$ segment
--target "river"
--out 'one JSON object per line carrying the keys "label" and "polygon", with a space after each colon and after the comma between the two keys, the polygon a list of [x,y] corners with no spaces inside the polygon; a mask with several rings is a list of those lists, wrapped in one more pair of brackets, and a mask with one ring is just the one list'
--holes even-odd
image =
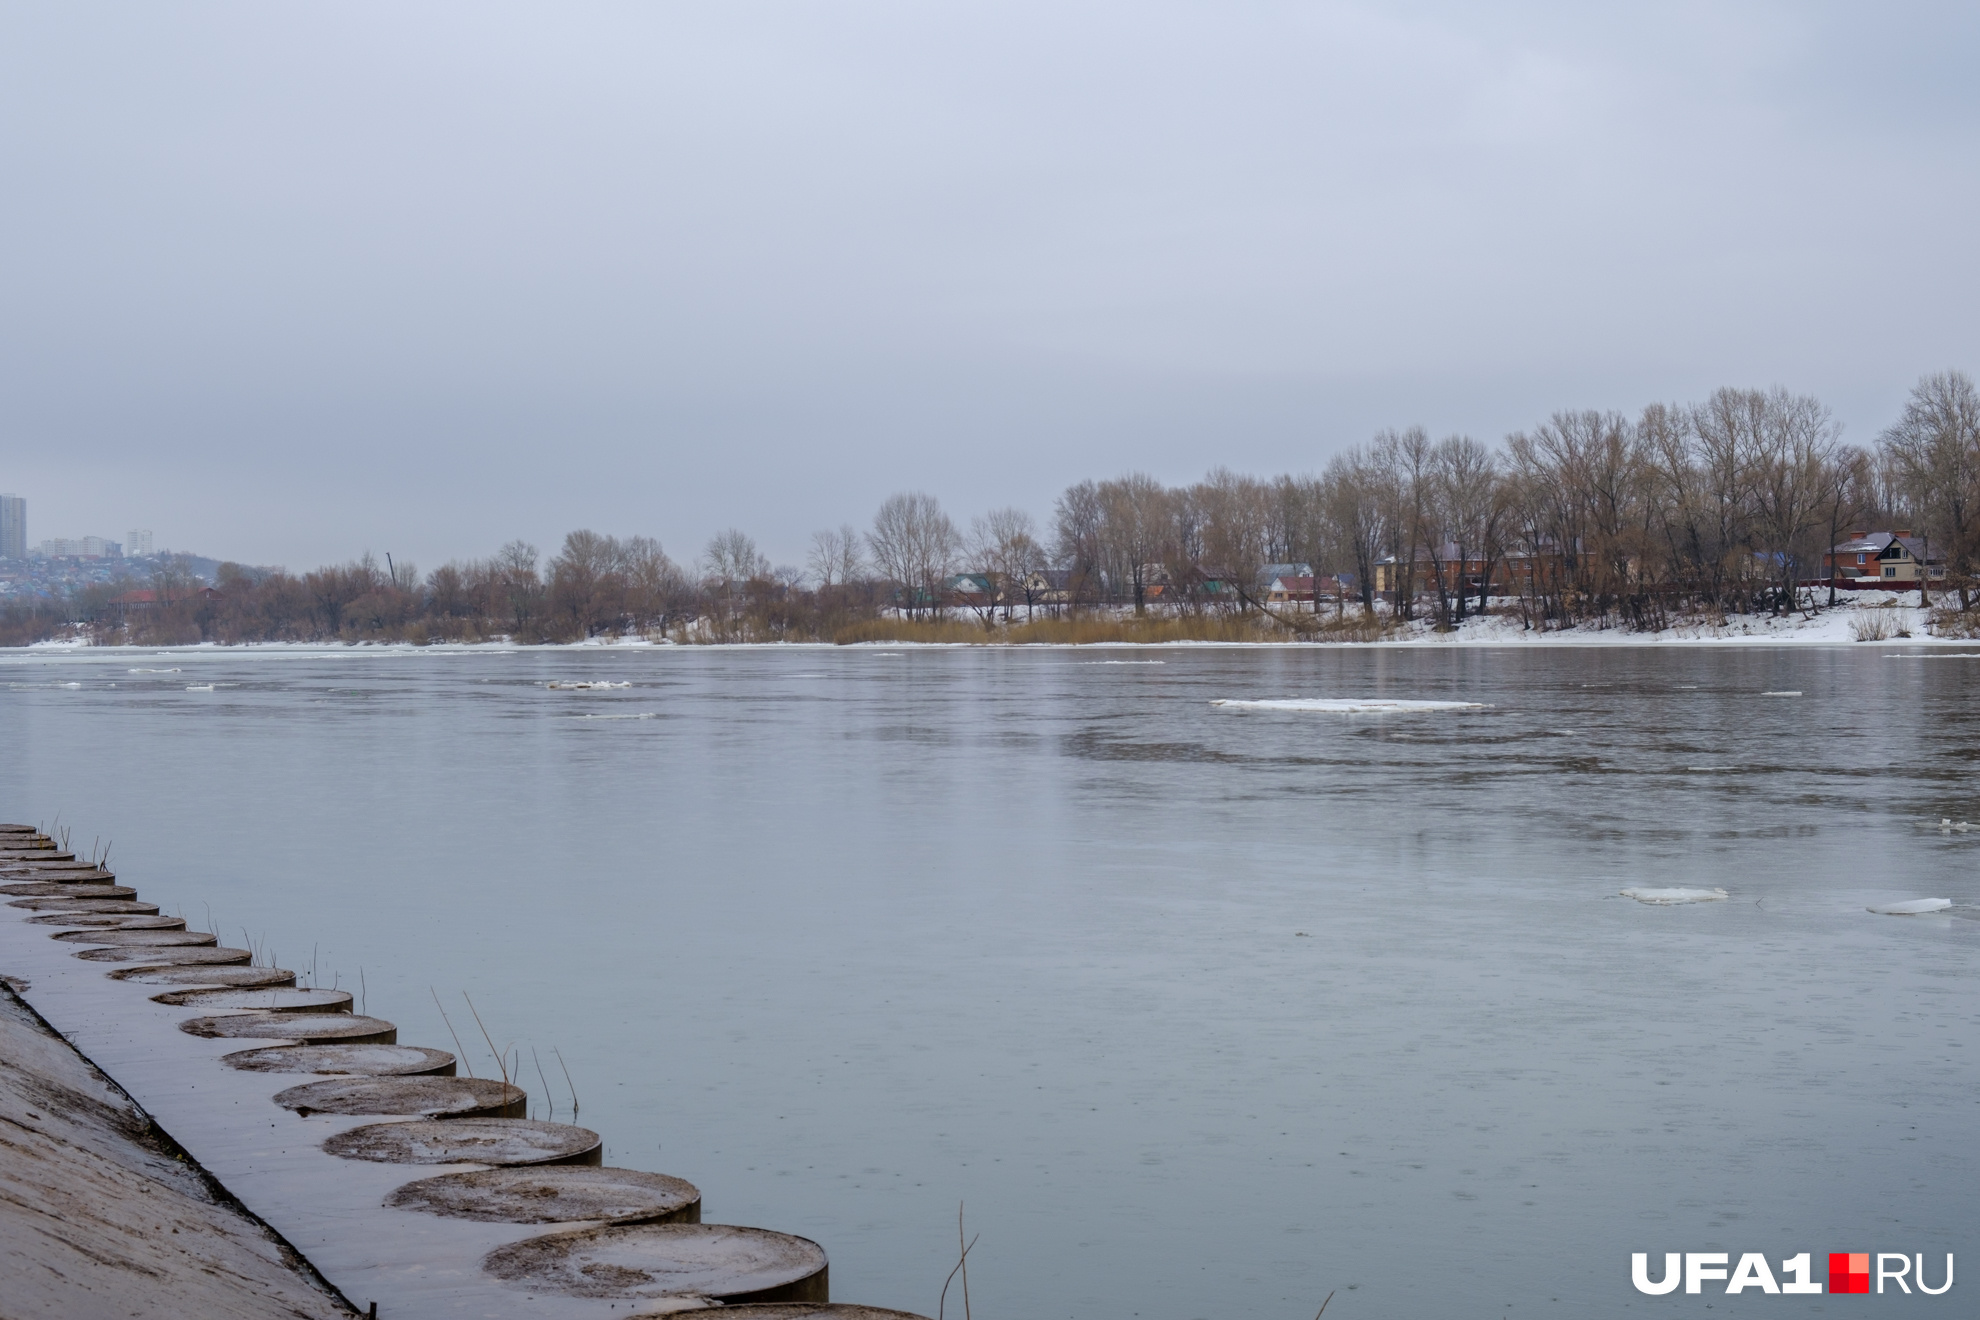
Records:
{"label": "river", "polygon": [[[685,1176],[703,1188],[706,1218],[803,1233],[831,1252],[834,1297],[934,1313],[965,1211],[972,1305],[996,1317],[1287,1317],[1411,1317],[1615,1312],[1633,1301],[1631,1251],[1815,1252],[1870,1251],[1971,1252],[1980,1218],[1980,834],[1937,827],[1980,818],[1980,657],[1897,648],[1255,649],[108,649],[0,654],[0,818],[60,823],[167,910],[360,994],[410,1042],[454,1048],[436,993],[477,1072],[495,1070],[463,993],[500,1048],[514,1043],[537,1108],[603,1132],[610,1162]],[[1477,707],[1390,713],[1247,710],[1211,702],[1292,697],[1445,700]],[[1725,888],[1726,901],[1651,907],[1617,895],[1637,885]],[[1948,915],[1880,917],[1867,905],[1951,897]],[[1778,1297],[1769,1313],[1804,1314],[1823,1299]]]}

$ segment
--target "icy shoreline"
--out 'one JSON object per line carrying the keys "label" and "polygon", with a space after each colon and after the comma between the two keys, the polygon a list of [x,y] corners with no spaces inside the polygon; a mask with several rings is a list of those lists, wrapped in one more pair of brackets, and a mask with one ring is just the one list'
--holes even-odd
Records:
{"label": "icy shoreline", "polygon": [[[1939,637],[1928,633],[1929,611],[1916,605],[1914,593],[1864,593],[1812,614],[1729,616],[1723,623],[1687,622],[1663,630],[1643,632],[1616,626],[1528,627],[1504,605],[1491,614],[1471,617],[1449,632],[1438,632],[1429,620],[1418,618],[1377,640],[1336,640],[1327,636],[1238,641],[1210,640],[1055,642],[889,640],[841,644],[827,641],[704,643],[642,637],[594,638],[570,643],[519,643],[503,639],[476,642],[257,642],[233,644],[208,642],[184,646],[129,645],[97,646],[86,639],[51,640],[0,652],[0,657],[87,653],[109,659],[145,655],[248,654],[294,655],[402,653],[411,654],[677,649],[850,651],[1012,649],[1096,649],[1337,647],[1341,648],[1512,647],[1640,647],[1807,646],[1968,648],[1980,653],[1980,639]],[[1874,619],[1898,636],[1859,640],[1857,626]]]}

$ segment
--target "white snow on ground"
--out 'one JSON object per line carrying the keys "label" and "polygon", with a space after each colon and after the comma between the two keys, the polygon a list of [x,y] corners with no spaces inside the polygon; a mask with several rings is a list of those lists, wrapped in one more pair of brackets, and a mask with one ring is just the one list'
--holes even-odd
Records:
{"label": "white snow on ground", "polygon": [[[1543,631],[1523,627],[1515,605],[1495,600],[1490,615],[1470,619],[1452,633],[1437,633],[1428,620],[1416,619],[1391,640],[1362,645],[1393,646],[1487,645],[1604,646],[1709,645],[1854,645],[1883,647],[1972,646],[1972,639],[1939,639],[1928,635],[1926,611],[1917,605],[1917,592],[1867,591],[1844,595],[1834,609],[1824,606],[1812,615],[1796,612],[1784,617],[1728,615],[1722,624],[1689,622],[1651,633],[1618,628],[1581,627]],[[1884,641],[1858,642],[1857,628],[1873,623],[1884,626],[1892,635]]]}
{"label": "white snow on ground", "polygon": [[1364,699],[1300,699],[1254,700],[1221,699],[1212,701],[1210,705],[1238,709],[1281,711],[1338,713],[1403,713],[1486,708],[1486,703],[1459,701]]}
{"label": "white snow on ground", "polygon": [[[1844,595],[1837,606],[1785,616],[1728,616],[1722,623],[1689,622],[1651,633],[1618,627],[1528,628],[1522,624],[1516,602],[1495,598],[1490,615],[1472,617],[1451,632],[1437,633],[1429,619],[1418,618],[1379,642],[1324,641],[1316,644],[1343,647],[1533,646],[1779,646],[1783,645],[1858,646],[1892,650],[1892,658],[1980,659],[1972,638],[1932,637],[1916,592],[1868,591]],[[629,636],[560,644],[522,644],[504,639],[478,643],[268,643],[231,647],[209,642],[186,647],[94,648],[86,636],[41,642],[0,654],[0,664],[27,662],[51,652],[83,653],[77,658],[112,660],[119,651],[126,666],[133,652],[184,661],[210,656],[314,657],[329,654],[398,654],[432,656],[450,654],[579,649],[667,649],[675,643]],[[706,650],[830,648],[898,658],[905,649],[964,649],[986,644],[889,641],[840,648],[829,642],[710,644]],[[1218,642],[1031,644],[1026,649],[1170,649],[1316,645],[1315,641],[1288,635],[1283,642]],[[1858,629],[1890,632],[1887,640],[1857,641]]]}
{"label": "white snow on ground", "polygon": [[1620,895],[1650,905],[1668,905],[1724,901],[1729,897],[1728,892],[1721,888],[1706,889],[1690,888],[1633,888],[1620,891]]}
{"label": "white snow on ground", "polygon": [[1933,898],[1894,903],[1869,907],[1865,910],[1875,914],[1890,915],[1916,915],[1946,910],[1953,906],[1951,899]]}

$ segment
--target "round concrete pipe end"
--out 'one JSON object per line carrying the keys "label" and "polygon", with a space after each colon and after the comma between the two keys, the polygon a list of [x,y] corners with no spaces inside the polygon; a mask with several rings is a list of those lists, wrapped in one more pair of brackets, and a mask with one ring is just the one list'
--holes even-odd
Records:
{"label": "round concrete pipe end", "polygon": [[323,1143],[323,1150],[338,1157],[384,1163],[423,1164],[473,1163],[500,1166],[602,1163],[602,1140],[596,1132],[574,1126],[521,1119],[468,1118],[373,1124],[339,1133]]}
{"label": "round concrete pipe end", "polygon": [[527,1093],[519,1087],[490,1079],[439,1077],[338,1077],[291,1087],[273,1096],[274,1103],[303,1115],[318,1113],[357,1116],[415,1116],[429,1118],[524,1118],[527,1111]]}
{"label": "round concrete pipe end", "polygon": [[386,1197],[385,1206],[483,1222],[560,1223],[586,1221],[680,1223],[700,1223],[701,1193],[693,1184],[667,1175],[598,1166],[560,1165],[489,1169],[446,1175],[405,1184]]}
{"label": "round concrete pipe end", "polygon": [[379,1019],[350,1014],[323,1014],[267,1012],[243,1012],[190,1018],[178,1025],[187,1034],[209,1038],[281,1040],[299,1044],[330,1043],[347,1044],[396,1043],[396,1025]]}
{"label": "round concrete pipe end", "polygon": [[829,1302],[829,1273],[825,1251],[808,1238],[732,1225],[647,1223],[556,1233],[505,1245],[485,1256],[482,1268],[502,1281],[532,1290],[585,1298],[653,1301],[682,1296],[710,1298],[722,1302]]}
{"label": "round concrete pipe end", "polygon": [[237,1010],[279,1013],[350,1014],[353,997],[349,992],[327,989],[232,987],[206,987],[171,991],[151,996],[153,1001],[171,1006],[201,1008],[211,1010]]}
{"label": "round concrete pipe end", "polygon": [[80,959],[95,962],[141,962],[153,966],[175,965],[190,966],[196,965],[217,966],[250,964],[253,956],[249,950],[225,947],[204,947],[112,946],[80,950],[74,956]]}
{"label": "round concrete pipe end", "polygon": [[215,988],[267,988],[292,986],[296,979],[295,973],[284,969],[246,966],[209,966],[149,965],[118,969],[106,974],[112,979],[143,985],[170,985]]}
{"label": "round concrete pipe end", "polygon": [[224,1055],[221,1062],[242,1071],[338,1076],[454,1076],[457,1068],[454,1056],[442,1050],[395,1044],[333,1044],[268,1046]]}

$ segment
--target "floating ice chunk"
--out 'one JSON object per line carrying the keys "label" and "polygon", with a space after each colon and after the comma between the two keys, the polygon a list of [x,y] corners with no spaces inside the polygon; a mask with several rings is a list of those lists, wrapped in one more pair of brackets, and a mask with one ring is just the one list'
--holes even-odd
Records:
{"label": "floating ice chunk", "polygon": [[1082,665],[1162,665],[1167,662],[1161,660],[1094,660],[1073,662]]}
{"label": "floating ice chunk", "polygon": [[644,720],[658,718],[658,712],[648,711],[635,713],[615,714],[580,714],[572,717],[581,720],[617,721],[622,720]]}
{"label": "floating ice chunk", "polygon": [[161,669],[149,668],[133,668],[126,671],[131,674],[169,674],[183,672],[178,668],[165,668]]}
{"label": "floating ice chunk", "polygon": [[1778,691],[1765,691],[1760,694],[1764,697],[1780,697],[1784,698],[1797,697],[1801,697],[1804,693],[1800,690],[1782,690]]}
{"label": "floating ice chunk", "polygon": [[631,688],[630,681],[615,682],[599,680],[601,681],[549,681],[545,686],[552,690],[605,690]]}
{"label": "floating ice chunk", "polygon": [[186,690],[190,692],[211,692],[216,690],[215,684],[211,683],[201,684],[187,685]]}
{"label": "floating ice chunk", "polygon": [[83,685],[79,682],[70,681],[56,684],[59,688],[74,690],[79,690]]}
{"label": "floating ice chunk", "polygon": [[1963,821],[1955,823],[1949,818],[1942,818],[1938,828],[1942,833],[1959,832],[1968,832],[1972,827],[1970,823]]}
{"label": "floating ice chunk", "polygon": [[1951,900],[1943,898],[1930,898],[1868,907],[1866,910],[1874,914],[1889,915],[1917,915],[1946,910],[1953,905]]}
{"label": "floating ice chunk", "polygon": [[1722,888],[1707,889],[1674,887],[1670,888],[1633,888],[1620,891],[1620,895],[1650,905],[1668,905],[1724,901],[1728,899],[1728,891]]}
{"label": "floating ice chunk", "polygon": [[1485,703],[1461,701],[1366,699],[1303,699],[1257,700],[1220,699],[1211,701],[1210,705],[1227,708],[1278,711],[1336,713],[1399,713],[1487,708]]}

